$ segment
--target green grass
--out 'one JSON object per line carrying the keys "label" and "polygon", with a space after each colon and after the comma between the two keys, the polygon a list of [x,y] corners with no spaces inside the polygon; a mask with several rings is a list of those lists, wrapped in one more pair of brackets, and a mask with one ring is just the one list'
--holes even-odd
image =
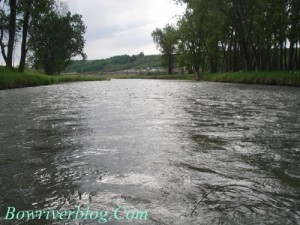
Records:
{"label": "green grass", "polygon": [[[275,85],[296,86],[300,86],[300,71],[295,71],[289,72],[281,71],[279,72],[243,72],[227,73],[205,74],[201,75],[201,80],[206,81],[220,82],[237,83],[256,84]],[[195,80],[195,74],[186,74],[180,75],[182,74],[164,75],[132,75],[116,74],[111,75],[102,75],[108,79],[162,79],[185,80]]]}
{"label": "green grass", "polygon": [[206,81],[221,82],[237,83],[256,84],[275,85],[296,86],[300,86],[300,72],[298,71],[290,71],[292,72],[284,71],[281,71],[277,72],[244,72],[226,73],[208,74],[204,74],[201,79]]}
{"label": "green grass", "polygon": [[58,75],[52,76],[46,75],[43,73],[35,71],[26,71],[25,73],[21,73],[18,71],[13,69],[13,70],[7,68],[2,66],[0,66],[0,89],[5,89],[16,88],[36,86],[47,85],[68,82],[83,81],[87,81],[106,80],[106,78],[97,76],[92,76],[68,75],[64,76]]}
{"label": "green grass", "polygon": [[165,75],[147,75],[129,74],[128,75],[122,74],[115,74],[109,75],[111,74],[109,74],[101,75],[107,79],[156,79],[175,80],[193,80],[195,79],[195,75],[187,74],[182,74],[184,75],[179,74]]}

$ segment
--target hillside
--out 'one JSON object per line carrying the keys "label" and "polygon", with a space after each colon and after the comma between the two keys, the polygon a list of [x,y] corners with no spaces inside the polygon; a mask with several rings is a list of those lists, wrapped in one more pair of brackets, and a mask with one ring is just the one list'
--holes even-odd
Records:
{"label": "hillside", "polygon": [[80,73],[103,73],[121,71],[137,71],[149,69],[152,70],[160,70],[161,66],[161,55],[150,55],[146,56],[141,53],[138,55],[133,55],[131,56],[127,55],[115,56],[110,58],[97,60],[84,60],[86,61],[80,60],[74,61],[71,65],[66,68],[64,72],[67,73],[75,73],[73,72]]}

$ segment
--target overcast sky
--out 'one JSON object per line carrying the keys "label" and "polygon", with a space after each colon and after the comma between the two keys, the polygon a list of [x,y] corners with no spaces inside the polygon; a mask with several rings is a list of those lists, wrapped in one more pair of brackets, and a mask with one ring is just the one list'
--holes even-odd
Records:
{"label": "overcast sky", "polygon": [[71,12],[83,15],[83,19],[87,29],[85,36],[86,42],[85,51],[89,59],[98,59],[110,57],[116,55],[129,54],[127,55],[138,54],[143,51],[145,55],[154,54],[158,54],[156,47],[152,40],[151,33],[156,27],[162,28],[168,23],[174,24],[176,22],[175,15],[180,15],[184,12],[184,7],[179,5],[175,5],[173,0],[84,0],[64,0],[68,5]]}

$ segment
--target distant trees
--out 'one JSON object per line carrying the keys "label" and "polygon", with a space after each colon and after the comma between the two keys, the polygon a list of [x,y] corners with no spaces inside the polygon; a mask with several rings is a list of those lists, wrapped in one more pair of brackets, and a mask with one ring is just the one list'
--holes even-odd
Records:
{"label": "distant trees", "polygon": [[1,54],[8,68],[13,68],[13,56],[16,49],[16,43],[20,41],[21,46],[20,57],[19,70],[24,72],[28,52],[30,52],[30,58],[36,68],[40,68],[44,69],[46,73],[50,74],[59,73],[68,65],[72,57],[79,55],[86,57],[83,52],[84,42],[83,35],[86,29],[83,23],[80,15],[73,15],[68,11],[67,6],[58,1],[50,0],[5,0],[0,2],[0,40]]}
{"label": "distant trees", "polygon": [[[174,31],[177,38],[176,53],[177,64],[193,71],[199,76],[200,72],[205,70],[213,73],[220,71],[259,71],[282,70],[300,70],[300,52],[299,48],[300,40],[300,2],[296,0],[197,0],[173,0],[178,3],[186,4],[187,8],[185,14],[179,19]],[[162,44],[155,41],[159,46],[164,56],[164,53]]]}
{"label": "distant trees", "polygon": [[101,73],[121,71],[125,72],[129,70],[138,71],[154,69],[157,74],[161,71],[156,70],[161,67],[161,59],[160,55],[147,55],[146,57],[142,51],[141,53],[132,55],[131,56],[127,55],[123,55],[115,56],[105,59],[95,60],[74,60],[72,64],[67,67],[64,71],[68,72],[87,73]]}

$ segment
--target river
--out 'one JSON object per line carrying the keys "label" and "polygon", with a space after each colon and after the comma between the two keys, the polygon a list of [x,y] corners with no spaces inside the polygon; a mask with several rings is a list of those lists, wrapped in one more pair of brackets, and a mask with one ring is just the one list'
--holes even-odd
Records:
{"label": "river", "polygon": [[[18,211],[35,210],[75,210],[79,205],[82,209],[99,210],[107,210],[111,214],[120,206],[119,220],[111,217],[105,224],[226,224],[230,225],[239,224],[300,224],[300,88],[288,87],[183,81],[148,80],[113,80],[109,82],[84,82],[0,91],[0,224],[99,224],[96,220],[89,219],[85,220],[49,220],[43,217],[28,221],[24,219],[6,219],[8,207],[14,207]],[[147,212],[147,219],[129,221],[125,214],[129,210]]]}

